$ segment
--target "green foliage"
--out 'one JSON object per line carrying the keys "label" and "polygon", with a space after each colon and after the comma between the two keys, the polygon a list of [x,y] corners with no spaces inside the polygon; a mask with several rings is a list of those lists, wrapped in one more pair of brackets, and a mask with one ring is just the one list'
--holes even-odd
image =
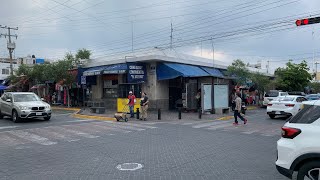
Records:
{"label": "green foliage", "polygon": [[310,88],[312,89],[313,93],[320,93],[320,83],[318,82],[310,82],[309,85]]}
{"label": "green foliage", "polygon": [[239,84],[237,85],[242,85],[246,84],[247,80],[250,76],[250,75],[249,71],[246,65],[242,60],[238,59],[237,60],[233,60],[235,61],[231,64],[233,65],[228,66],[227,71],[230,77],[231,76],[236,76],[236,77],[235,81]]}
{"label": "green foliage", "polygon": [[90,59],[91,53],[91,51],[84,48],[82,49],[80,49],[78,50],[76,55],[75,56],[75,57],[77,60],[82,59]]}
{"label": "green foliage", "polygon": [[309,70],[308,66],[306,61],[304,61],[299,64],[297,64],[289,62],[287,63],[285,68],[279,68],[275,71],[276,79],[276,84],[277,88],[286,91],[303,91],[304,89],[308,84],[312,78],[312,75],[308,72]]}
{"label": "green foliage", "polygon": [[271,81],[269,77],[264,75],[260,73],[252,73],[250,78],[253,82],[255,85],[258,91],[259,90],[261,92],[265,92],[271,84]]}

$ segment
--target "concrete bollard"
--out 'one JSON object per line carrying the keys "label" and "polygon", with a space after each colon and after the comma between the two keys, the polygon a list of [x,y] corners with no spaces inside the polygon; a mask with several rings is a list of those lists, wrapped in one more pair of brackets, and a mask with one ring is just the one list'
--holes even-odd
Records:
{"label": "concrete bollard", "polygon": [[200,120],[202,116],[201,108],[199,108],[198,111],[198,116]]}
{"label": "concrete bollard", "polygon": [[181,108],[179,108],[178,111],[178,118],[180,121],[181,117]]}

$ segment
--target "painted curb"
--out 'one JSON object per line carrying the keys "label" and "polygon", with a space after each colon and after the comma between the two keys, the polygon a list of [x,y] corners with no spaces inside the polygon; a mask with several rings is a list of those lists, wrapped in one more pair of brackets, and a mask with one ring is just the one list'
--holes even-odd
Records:
{"label": "painted curb", "polygon": [[75,114],[72,115],[72,117],[84,119],[89,119],[98,120],[109,121],[113,121],[117,120],[115,118],[107,117],[98,116],[84,115],[75,113]]}
{"label": "painted curb", "polygon": [[51,107],[52,110],[60,110],[73,111],[79,111],[82,109],[78,108],[69,108],[55,107]]}
{"label": "painted curb", "polygon": [[223,116],[225,117],[221,117],[216,120],[229,120],[233,118],[233,116]]}

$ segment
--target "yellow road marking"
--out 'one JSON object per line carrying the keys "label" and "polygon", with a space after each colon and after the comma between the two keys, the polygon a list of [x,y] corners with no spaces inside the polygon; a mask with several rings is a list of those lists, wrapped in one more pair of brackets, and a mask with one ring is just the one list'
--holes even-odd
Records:
{"label": "yellow road marking", "polygon": [[78,111],[82,109],[78,108],[70,108],[56,107],[50,107],[54,110],[65,110],[74,111]]}
{"label": "yellow road marking", "polygon": [[73,114],[72,117],[86,119],[102,120],[105,121],[113,121],[117,120],[115,118],[107,117],[97,116],[85,115],[77,114]]}
{"label": "yellow road marking", "polygon": [[229,120],[233,118],[233,116],[226,116],[222,117],[217,119],[218,120]]}

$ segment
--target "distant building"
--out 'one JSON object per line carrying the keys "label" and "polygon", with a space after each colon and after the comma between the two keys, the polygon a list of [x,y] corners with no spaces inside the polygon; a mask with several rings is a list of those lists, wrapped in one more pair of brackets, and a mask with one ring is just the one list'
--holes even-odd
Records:
{"label": "distant building", "polygon": [[[8,58],[0,58],[0,81],[2,81],[10,76],[10,59]],[[17,70],[19,66],[19,64],[17,60],[18,59],[13,59],[13,70]]]}

